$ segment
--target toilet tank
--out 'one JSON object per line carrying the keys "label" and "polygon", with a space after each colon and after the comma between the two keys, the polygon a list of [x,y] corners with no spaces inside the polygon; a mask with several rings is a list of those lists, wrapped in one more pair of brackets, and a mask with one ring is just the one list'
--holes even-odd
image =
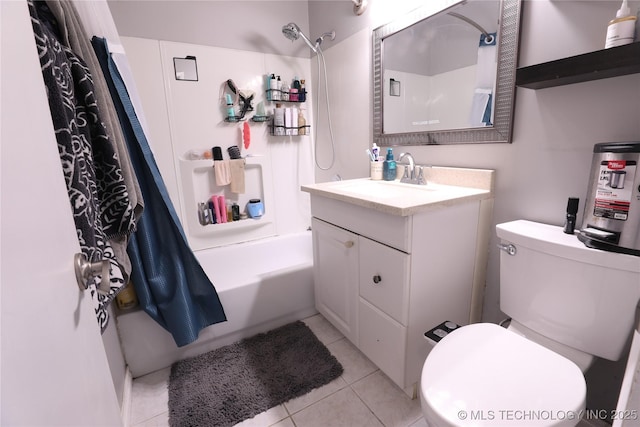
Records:
{"label": "toilet tank", "polygon": [[496,225],[497,233],[503,245],[513,245],[517,251],[512,255],[505,250],[500,252],[500,307],[503,312],[529,328],[549,338],[592,355],[611,360],[618,360],[621,356],[634,325],[636,307],[640,298],[640,257],[588,248],[573,235],[565,234],[562,228],[523,220]]}

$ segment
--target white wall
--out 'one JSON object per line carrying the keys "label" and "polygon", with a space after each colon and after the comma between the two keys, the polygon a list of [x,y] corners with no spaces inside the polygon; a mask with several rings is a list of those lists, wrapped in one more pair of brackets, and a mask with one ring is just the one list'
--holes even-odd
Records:
{"label": "white wall", "polygon": [[282,35],[282,26],[294,21],[307,35],[309,23],[307,0],[268,1],[252,0],[229,1],[207,0],[162,0],[158,1],[140,0],[110,0],[109,5],[120,34],[125,36],[221,47],[279,55],[310,57],[310,51],[301,40],[295,43],[289,41]]}
{"label": "white wall", "polygon": [[[622,77],[540,90],[516,89],[513,144],[496,144],[410,147],[410,151],[419,163],[496,169],[498,173],[494,224],[522,217],[561,225],[568,196],[578,196],[584,203],[593,144],[598,142],[640,139],[640,123],[636,116],[640,102],[640,75]],[[317,181],[325,181],[339,175],[343,178],[363,177],[368,173],[365,150],[371,143],[372,76],[371,71],[371,33],[373,29],[419,5],[420,1],[395,2],[388,0],[372,0],[363,16],[354,15],[349,1],[308,1],[310,35],[315,35],[330,29],[337,29],[336,41],[323,43],[328,73],[329,94],[336,158],[335,166],[326,172],[315,168]],[[524,1],[519,64],[524,66],[596,50],[603,48],[607,22],[614,17],[619,5],[617,1],[532,0]],[[492,244],[489,264],[484,319],[495,321],[504,317],[499,310],[498,292],[499,286],[497,253]],[[140,2],[139,9],[128,9],[130,2],[113,2],[111,6],[121,31],[126,28],[124,14],[129,13],[139,27],[148,29],[155,24],[149,14],[159,2]],[[331,141],[322,86],[318,95],[322,103],[319,110],[317,145],[319,164],[326,167],[331,159]],[[311,59],[312,89],[319,81],[324,86],[324,78],[318,79],[316,55]],[[288,40],[279,41],[265,28],[261,35],[278,48]],[[265,7],[278,6],[281,2],[262,2],[258,14]],[[630,1],[631,10],[637,10],[640,1]],[[217,38],[216,43],[228,45],[230,40]],[[191,10],[181,15],[190,17],[195,13]],[[212,2],[219,6],[227,2]]]}
{"label": "white wall", "polygon": [[[411,152],[418,163],[447,166],[489,168],[497,170],[496,199],[493,224],[520,218],[561,225],[564,219],[567,197],[580,197],[582,208],[586,195],[593,145],[598,142],[640,140],[640,121],[636,120],[640,107],[640,75],[628,76],[535,91],[518,88],[516,95],[513,144],[503,144],[406,147],[405,151]],[[619,6],[617,2],[601,1],[555,1],[538,0],[524,2],[519,65],[524,66],[596,50],[603,48],[606,25]],[[331,93],[350,93],[332,106],[333,115],[338,116],[370,107],[372,90],[370,32],[381,23],[369,17],[371,26],[326,50]],[[344,177],[367,176],[367,159],[364,151],[370,144],[371,113],[367,117],[358,116],[358,124],[338,125],[334,131],[339,135],[350,133],[355,125],[362,131],[358,134],[341,140],[336,168],[330,173],[315,171],[319,181],[329,180],[334,173]],[[488,321],[500,321],[504,316],[499,309],[499,268],[495,235],[491,243],[483,318]],[[345,80],[344,72],[360,79]],[[378,0],[375,5],[382,9],[384,1]],[[318,144],[325,144],[324,138],[319,136]],[[630,2],[635,11],[639,2]],[[338,21],[353,18],[341,17]],[[325,15],[323,21],[331,20]]]}

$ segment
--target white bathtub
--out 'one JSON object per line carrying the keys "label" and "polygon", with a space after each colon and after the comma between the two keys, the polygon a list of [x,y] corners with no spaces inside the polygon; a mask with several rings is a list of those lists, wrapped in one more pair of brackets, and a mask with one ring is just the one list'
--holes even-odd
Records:
{"label": "white bathtub", "polygon": [[169,366],[175,361],[200,354],[258,333],[266,331],[315,314],[312,271],[313,261],[311,231],[216,248],[196,251],[196,256],[218,292],[228,320],[222,323],[210,326],[202,330],[197,341],[184,347],[177,347],[171,335],[141,310],[126,312],[117,316],[117,324],[126,361],[134,378]]}

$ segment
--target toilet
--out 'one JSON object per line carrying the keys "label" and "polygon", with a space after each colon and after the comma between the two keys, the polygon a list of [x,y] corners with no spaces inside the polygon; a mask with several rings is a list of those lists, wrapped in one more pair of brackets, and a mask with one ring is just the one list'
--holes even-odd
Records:
{"label": "toilet", "polygon": [[430,427],[459,426],[573,426],[579,423],[586,404],[586,385],[583,373],[588,369],[596,356],[615,361],[622,356],[634,323],[636,307],[640,298],[640,261],[638,257],[588,248],[573,235],[563,233],[563,228],[522,220],[497,225],[497,234],[501,241],[500,270],[500,307],[512,320],[507,328],[490,323],[478,323],[461,327],[448,334],[432,349],[424,363],[420,384],[420,398],[425,419]]}

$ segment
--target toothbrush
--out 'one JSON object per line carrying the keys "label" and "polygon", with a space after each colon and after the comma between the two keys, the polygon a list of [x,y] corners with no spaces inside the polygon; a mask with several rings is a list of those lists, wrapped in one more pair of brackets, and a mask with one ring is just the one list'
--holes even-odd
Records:
{"label": "toothbrush", "polygon": [[366,152],[372,162],[376,160],[373,154],[370,149],[368,149],[367,147]]}

